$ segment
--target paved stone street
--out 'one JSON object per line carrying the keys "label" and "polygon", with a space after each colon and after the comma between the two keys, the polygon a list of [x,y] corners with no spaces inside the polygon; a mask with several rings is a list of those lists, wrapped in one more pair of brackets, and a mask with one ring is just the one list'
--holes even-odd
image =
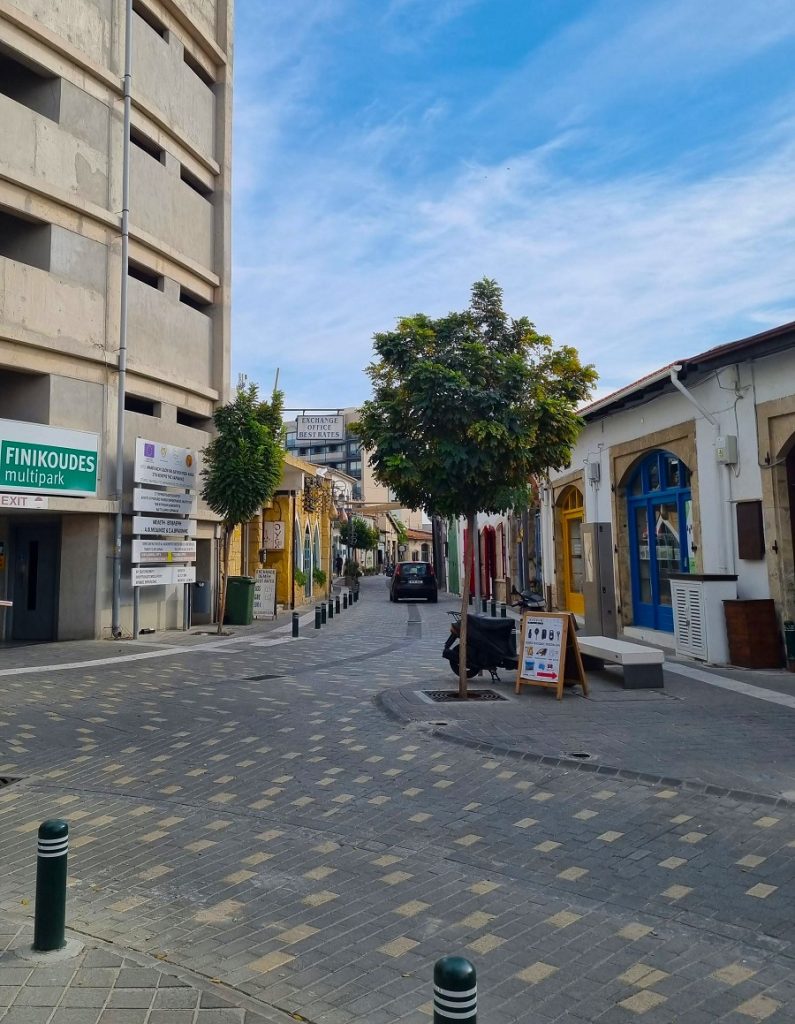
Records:
{"label": "paved stone street", "polygon": [[[88,948],[82,957],[110,957],[102,1002],[81,1009],[80,1024],[154,1024],[158,1021],[277,1020],[281,1011],[326,1024],[429,1021],[433,961],[446,953],[461,953],[477,964],[481,1021],[724,1024],[795,1020],[793,729],[795,709],[668,672],[665,693],[632,694],[607,678],[595,683],[591,701],[569,691],[560,704],[543,692],[513,697],[511,685],[496,686],[511,700],[463,708],[426,704],[415,693],[455,684],[440,654],[452,605],[389,605],[383,579],[364,580],[362,601],[317,632],[305,627],[299,640],[253,629],[220,641],[174,640],[136,661],[114,652],[114,663],[24,670],[46,662],[47,648],[15,650],[8,675],[0,664],[0,776],[22,779],[0,790],[0,895],[7,947],[32,911],[36,827],[45,817],[64,816],[71,824],[69,926]],[[67,1024],[70,1002],[34,1004],[23,993],[48,986],[24,979],[12,954],[0,958],[0,1022]],[[105,661],[110,644],[78,646],[47,664]],[[89,959],[50,980],[51,990],[74,990],[76,973],[102,968]],[[111,995],[137,978],[147,996],[129,997]],[[157,1016],[168,997],[189,1003],[167,1017]],[[169,987],[185,987],[183,998],[156,994]],[[784,677],[765,692],[787,696]],[[216,990],[221,1007],[205,1005]],[[571,754],[591,753],[581,765]]]}

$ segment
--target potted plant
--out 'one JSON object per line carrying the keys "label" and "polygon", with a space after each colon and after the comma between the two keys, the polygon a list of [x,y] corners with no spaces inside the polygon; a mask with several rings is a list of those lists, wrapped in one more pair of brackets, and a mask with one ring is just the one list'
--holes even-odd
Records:
{"label": "potted plant", "polygon": [[352,592],[358,592],[359,588],[359,579],[362,574],[361,568],[357,562],[353,560],[347,560],[344,567],[345,585]]}
{"label": "potted plant", "polygon": [[305,572],[299,568],[294,569],[294,581],[297,588],[301,588],[302,592],[304,590],[307,580],[307,576]]}
{"label": "potted plant", "polygon": [[312,574],[314,582],[321,589],[325,587],[327,579],[327,575],[325,571],[319,568],[315,568]]}

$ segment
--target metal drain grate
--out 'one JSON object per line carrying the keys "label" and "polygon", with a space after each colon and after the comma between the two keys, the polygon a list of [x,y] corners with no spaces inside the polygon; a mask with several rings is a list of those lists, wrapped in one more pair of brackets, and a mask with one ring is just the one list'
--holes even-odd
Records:
{"label": "metal drain grate", "polygon": [[[454,702],[460,699],[457,691],[441,690],[434,691],[422,691],[427,698],[436,703],[441,703]],[[507,701],[506,697],[492,690],[468,690],[468,700],[477,701]]]}
{"label": "metal drain grate", "polygon": [[22,780],[17,777],[12,777],[0,776],[0,788],[4,788]]}

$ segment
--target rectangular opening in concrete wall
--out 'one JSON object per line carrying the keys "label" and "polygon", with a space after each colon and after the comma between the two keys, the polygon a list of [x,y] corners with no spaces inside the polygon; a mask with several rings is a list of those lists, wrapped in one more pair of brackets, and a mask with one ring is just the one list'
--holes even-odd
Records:
{"label": "rectangular opening in concrete wall", "polygon": [[213,191],[212,187],[206,184],[183,165],[180,166],[180,176],[182,181],[194,191],[204,198],[209,200],[213,196]]}
{"label": "rectangular opening in concrete wall", "polygon": [[132,144],[146,153],[161,164],[165,164],[165,150],[154,141],[138,129],[131,126],[130,133],[130,140]]}
{"label": "rectangular opening in concrete wall", "polygon": [[158,290],[163,291],[164,285],[164,278],[150,269],[130,260],[128,263],[128,275],[138,281]]}
{"label": "rectangular opening in concrete wall", "polygon": [[211,417],[201,416],[178,407],[176,417],[179,424],[203,431],[209,431],[212,427],[213,422]]}
{"label": "rectangular opening in concrete wall", "polygon": [[50,376],[46,374],[27,373],[0,366],[0,414],[3,418],[36,423],[45,423],[49,422],[50,398]]}
{"label": "rectangular opening in concrete wall", "polygon": [[169,32],[164,23],[140,0],[133,0],[132,7],[134,14],[136,15],[163,40],[168,41],[169,37]]}
{"label": "rectangular opening in concrete wall", "polygon": [[126,411],[159,418],[161,414],[161,404],[148,399],[133,394],[125,393],[124,407]]}
{"label": "rectangular opening in concrete wall", "polygon": [[51,225],[0,207],[0,256],[46,271],[50,271],[52,241],[51,236]]}
{"label": "rectangular opening in concrete wall", "polygon": [[180,288],[180,302],[206,315],[209,315],[213,303],[201,297],[182,286]]}
{"label": "rectangular opening in concrete wall", "polygon": [[14,50],[0,44],[0,93],[38,113],[56,122],[60,120],[61,93],[61,80]]}
{"label": "rectangular opening in concrete wall", "polygon": [[184,62],[190,69],[208,88],[212,89],[215,84],[215,79],[205,67],[186,49],[184,51]]}

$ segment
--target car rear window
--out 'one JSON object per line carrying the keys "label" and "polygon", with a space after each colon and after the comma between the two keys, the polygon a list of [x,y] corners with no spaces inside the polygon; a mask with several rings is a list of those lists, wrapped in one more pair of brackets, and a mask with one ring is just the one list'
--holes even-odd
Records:
{"label": "car rear window", "polygon": [[427,563],[412,563],[401,563],[400,576],[427,576]]}

